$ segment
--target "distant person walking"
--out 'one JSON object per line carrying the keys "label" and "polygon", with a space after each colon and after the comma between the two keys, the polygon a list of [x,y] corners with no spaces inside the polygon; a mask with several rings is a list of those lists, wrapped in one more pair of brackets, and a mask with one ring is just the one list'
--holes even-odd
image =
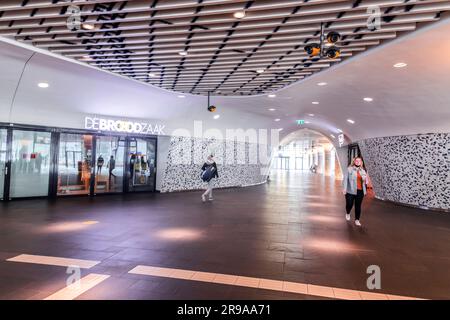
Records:
{"label": "distant person walking", "polygon": [[206,198],[207,196],[209,201],[213,201],[213,179],[219,177],[216,163],[213,158],[213,155],[209,155],[211,156],[208,156],[206,161],[203,165],[202,168],[202,172],[201,176],[203,181],[208,183],[207,184],[207,188],[205,192],[203,193],[202,197],[202,201],[206,203]]}
{"label": "distant person walking", "polygon": [[350,221],[351,218],[350,213],[354,205],[355,207],[355,223],[357,226],[361,226],[360,220],[361,214],[361,207],[363,199],[367,192],[367,188],[366,187],[368,180],[366,171],[363,168],[363,162],[361,158],[357,157],[358,158],[354,158],[344,175],[343,186],[343,193],[346,199],[346,220]]}

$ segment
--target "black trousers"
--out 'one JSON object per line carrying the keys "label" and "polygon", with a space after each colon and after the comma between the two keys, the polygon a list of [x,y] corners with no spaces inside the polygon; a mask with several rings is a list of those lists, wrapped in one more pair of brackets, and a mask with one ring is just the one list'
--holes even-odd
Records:
{"label": "black trousers", "polygon": [[364,194],[363,190],[357,190],[357,195],[353,195],[348,193],[346,195],[346,211],[349,215],[353,207],[354,204],[355,206],[355,219],[359,221],[361,214],[361,207],[364,196]]}

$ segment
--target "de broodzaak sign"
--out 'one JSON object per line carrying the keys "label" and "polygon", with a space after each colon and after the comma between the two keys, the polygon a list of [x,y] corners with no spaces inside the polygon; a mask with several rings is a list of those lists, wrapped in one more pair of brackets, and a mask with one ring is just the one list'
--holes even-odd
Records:
{"label": "de broodzaak sign", "polygon": [[139,122],[124,120],[116,120],[93,117],[85,117],[85,129],[100,131],[104,131],[117,132],[127,133],[157,135],[163,135],[164,131],[165,125],[147,123],[145,122]]}

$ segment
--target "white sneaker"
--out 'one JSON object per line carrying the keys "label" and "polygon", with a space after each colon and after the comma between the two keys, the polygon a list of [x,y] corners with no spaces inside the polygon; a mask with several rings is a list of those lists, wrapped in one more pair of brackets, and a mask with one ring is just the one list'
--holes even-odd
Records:
{"label": "white sneaker", "polygon": [[355,220],[355,225],[361,227],[361,224],[359,220]]}
{"label": "white sneaker", "polygon": [[349,220],[350,222],[351,218],[350,214],[346,214],[345,217],[348,222]]}
{"label": "white sneaker", "polygon": [[202,195],[201,199],[202,197],[202,202],[206,202],[206,199],[204,195]]}

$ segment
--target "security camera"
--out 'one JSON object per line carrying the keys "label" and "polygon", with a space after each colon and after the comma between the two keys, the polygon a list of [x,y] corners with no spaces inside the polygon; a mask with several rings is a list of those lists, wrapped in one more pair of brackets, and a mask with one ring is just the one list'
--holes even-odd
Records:
{"label": "security camera", "polygon": [[339,33],[334,31],[330,31],[332,32],[329,32],[327,36],[327,40],[328,42],[333,44],[339,41],[341,37]]}
{"label": "security camera", "polygon": [[310,55],[312,57],[317,56],[319,55],[321,51],[320,46],[319,44],[313,43],[314,44],[310,44],[304,47],[304,49],[308,55]]}
{"label": "security camera", "polygon": [[212,105],[207,108],[209,112],[215,112],[216,111],[216,107],[213,105]]}
{"label": "security camera", "polygon": [[339,57],[341,53],[340,49],[334,46],[329,48],[328,48],[326,52],[326,56],[331,59],[335,59]]}

